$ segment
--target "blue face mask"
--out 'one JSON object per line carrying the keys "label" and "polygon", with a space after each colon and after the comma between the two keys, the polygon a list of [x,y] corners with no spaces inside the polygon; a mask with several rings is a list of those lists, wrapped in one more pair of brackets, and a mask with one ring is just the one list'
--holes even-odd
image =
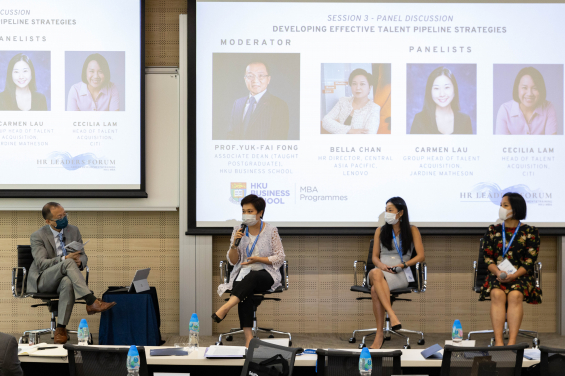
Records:
{"label": "blue face mask", "polygon": [[56,229],[63,229],[67,227],[68,225],[68,220],[67,216],[64,217],[55,221],[56,223]]}

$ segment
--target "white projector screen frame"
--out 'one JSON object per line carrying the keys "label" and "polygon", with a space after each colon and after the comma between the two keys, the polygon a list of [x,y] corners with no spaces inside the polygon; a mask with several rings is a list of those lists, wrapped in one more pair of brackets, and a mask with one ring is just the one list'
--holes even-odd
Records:
{"label": "white projector screen frame", "polygon": [[[326,36],[320,37],[313,29],[301,31],[302,26],[343,26],[343,22],[330,20],[330,15],[360,15],[369,14],[370,20],[380,14],[374,10],[377,5],[382,11],[380,15],[389,15],[394,26],[393,16],[403,19],[405,15],[421,14],[440,15],[439,23],[443,16],[454,13],[453,6],[470,7],[489,7],[489,12],[498,7],[514,15],[519,14],[519,10],[527,10],[532,15],[531,7],[542,6],[565,7],[561,2],[551,2],[552,4],[537,4],[524,1],[512,2],[516,7],[509,2],[440,2],[404,1],[391,3],[375,1],[369,2],[341,2],[337,1],[325,2],[312,1],[299,3],[262,1],[248,4],[238,1],[223,1],[213,5],[213,16],[223,18],[222,26],[211,22],[211,14],[207,8],[200,8],[200,18],[197,18],[197,7],[211,2],[199,1],[188,6],[189,27],[188,50],[193,53],[194,59],[189,61],[188,74],[197,78],[193,86],[189,84],[188,96],[189,100],[189,112],[195,115],[188,120],[189,138],[188,144],[189,156],[188,187],[189,213],[187,234],[229,234],[234,225],[240,224],[240,209],[236,199],[230,196],[230,187],[226,188],[226,181],[217,173],[206,173],[228,167],[227,161],[231,159],[251,162],[251,158],[246,160],[240,156],[245,152],[237,147],[249,147],[252,142],[241,140],[231,140],[217,132],[215,120],[217,106],[215,102],[218,98],[227,104],[226,99],[216,95],[219,82],[232,82],[236,85],[243,84],[243,77],[237,77],[238,81],[231,77],[230,64],[241,64],[240,60],[245,60],[244,54],[249,54],[251,60],[258,59],[258,54],[264,54],[270,65],[273,60],[268,54],[278,54],[287,67],[294,64],[291,54],[300,54],[299,83],[300,87],[299,114],[300,121],[298,137],[290,125],[287,139],[254,141],[257,146],[263,145],[256,153],[275,153],[278,147],[297,147],[299,152],[309,145],[303,145],[303,139],[311,142],[310,147],[315,148],[317,139],[328,151],[323,152],[316,150],[310,160],[305,158],[290,166],[295,169],[298,164],[311,163],[318,157],[331,155],[328,148],[334,147],[334,153],[339,152],[346,156],[351,152],[346,149],[358,146],[380,148],[375,156],[389,156],[401,158],[403,154],[396,155],[391,150],[391,144],[398,145],[399,141],[406,141],[410,138],[439,137],[444,136],[416,136],[409,134],[412,121],[408,120],[407,108],[416,104],[409,104],[407,93],[410,89],[408,79],[409,74],[429,74],[423,64],[447,65],[461,77],[473,76],[467,80],[467,84],[474,78],[474,94],[476,98],[474,109],[465,108],[466,113],[475,112],[471,116],[472,135],[455,135],[447,136],[446,141],[426,141],[421,143],[424,150],[415,155],[427,157],[425,150],[432,147],[431,156],[451,156],[452,160],[430,161],[430,164],[464,165],[467,161],[455,161],[457,150],[470,149],[466,137],[475,137],[474,154],[470,157],[491,158],[501,158],[509,155],[504,155],[502,150],[490,153],[482,153],[476,150],[492,146],[484,141],[489,138],[498,137],[498,143],[503,144],[505,140],[500,138],[508,137],[512,140],[504,153],[511,153],[517,150],[516,155],[527,154],[524,150],[526,146],[514,141],[516,136],[494,135],[497,112],[501,103],[492,104],[497,101],[493,92],[493,76],[499,74],[495,70],[515,69],[515,67],[495,66],[504,64],[509,65],[508,61],[497,56],[489,60],[477,61],[478,57],[490,51],[485,46],[493,43],[492,36],[500,37],[511,33],[523,37],[522,31],[517,31],[516,24],[499,17],[497,22],[482,13],[486,28],[474,32],[474,39],[469,39],[470,32],[465,27],[477,24],[470,21],[464,22],[457,20],[462,18],[461,12],[457,13],[453,22],[449,23],[452,34],[445,36],[449,41],[441,43],[442,38],[437,38],[437,31],[428,30],[424,32],[429,41],[423,44],[420,39],[416,40],[409,32],[404,38],[413,38],[414,50],[422,46],[424,51],[418,55],[409,49],[409,39],[402,40],[402,44],[398,44],[398,40],[386,40],[391,33],[401,33],[395,30],[389,30],[386,36],[383,30],[374,32],[375,43],[379,42],[385,49],[383,58],[375,58],[372,53],[369,57],[353,52],[344,45],[359,43],[358,49],[362,50],[369,39],[356,35],[357,41],[350,36],[353,31],[334,30],[335,43],[343,49],[343,53],[337,55],[318,50],[313,46],[324,45]],[[471,195],[472,200],[454,209],[451,202],[440,197],[427,197],[422,192],[424,184],[420,181],[403,178],[389,186],[383,183],[390,175],[391,168],[385,169],[388,174],[372,176],[372,183],[381,182],[378,187],[382,192],[369,196],[368,191],[361,189],[361,196],[367,200],[367,205],[363,206],[358,202],[354,205],[344,204],[338,201],[329,205],[337,213],[345,213],[352,210],[362,213],[359,217],[366,218],[364,211],[371,212],[372,219],[359,221],[346,214],[333,215],[328,208],[320,210],[325,219],[333,217],[332,221],[310,220],[317,208],[307,202],[302,205],[290,205],[283,209],[282,205],[275,205],[274,201],[278,195],[283,202],[288,194],[291,201],[297,200],[301,193],[294,185],[293,177],[289,174],[285,177],[291,184],[285,184],[281,179],[272,184],[260,185],[264,182],[272,183],[272,178],[267,174],[259,174],[251,179],[246,169],[253,169],[240,163],[238,175],[234,172],[237,168],[232,168],[232,172],[227,181],[233,183],[246,183],[246,194],[256,191],[270,195],[266,212],[266,220],[275,225],[285,234],[371,234],[377,226],[382,225],[385,200],[393,196],[400,196],[405,198],[410,209],[412,223],[420,227],[423,233],[434,234],[482,234],[488,225],[495,222],[498,210],[497,206],[502,194],[508,191],[518,191],[527,196],[529,217],[535,220],[525,220],[530,224],[538,226],[546,234],[565,234],[565,218],[559,220],[559,196],[556,183],[551,187],[552,191],[548,196],[542,187],[532,184],[537,178],[527,180],[531,188],[515,177],[506,178],[501,181],[480,177],[465,190],[457,191],[462,202]],[[395,119],[391,135],[344,136],[348,137],[373,137],[364,144],[351,146],[349,140],[339,135],[321,135],[321,129],[315,134],[309,130],[305,131],[306,124],[312,124],[313,129],[317,121],[319,129],[322,118],[320,108],[322,101],[317,93],[320,87],[320,73],[326,68],[335,70],[332,66],[346,63],[351,63],[350,71],[355,68],[384,63],[390,63],[393,108],[392,115]],[[558,173],[558,165],[565,161],[557,155],[563,151],[559,146],[563,139],[563,66],[565,55],[558,53],[547,58],[541,57],[524,62],[523,66],[536,66],[540,71],[539,65],[557,65],[561,67],[549,67],[561,72],[556,81],[551,79],[555,76],[548,75],[548,94],[551,80],[558,85],[557,89],[552,89],[553,93],[562,92],[557,102],[558,123],[556,136],[529,136],[535,138],[546,137],[547,141],[543,141],[543,145],[534,145],[532,154],[537,154],[537,147],[553,148],[552,156],[561,161],[548,168],[544,176]],[[237,15],[237,8],[230,7],[234,4],[239,8],[245,8],[248,16],[257,20],[253,25],[253,32],[246,28],[238,29],[231,24],[236,17],[239,24],[246,24],[246,19]],[[340,192],[320,193],[317,184],[297,184],[304,189],[303,194],[338,197],[345,194]],[[284,88],[279,79],[277,88],[271,91],[282,97],[286,94],[286,99],[290,103],[288,87]],[[456,221],[452,218],[440,219],[435,211],[453,212],[460,210]],[[398,57],[388,58],[386,53],[397,47],[406,50],[399,54],[405,60],[398,62]],[[441,47],[450,47],[449,52],[439,50],[434,53],[449,54],[439,59],[433,56],[434,45]],[[419,208],[418,200],[437,202],[435,207]],[[306,37],[312,38],[310,47],[314,52],[308,51],[301,39]],[[461,51],[457,45],[458,55],[450,49],[455,44],[462,44],[465,48]],[[220,163],[213,160],[213,153],[225,155]],[[401,168],[415,169],[408,164],[396,163],[397,171]],[[459,28],[458,35],[459,41],[453,42],[455,26]],[[240,92],[226,85],[224,91],[232,93]],[[467,167],[462,172],[477,171],[477,166]],[[356,188],[367,182],[351,180]],[[483,216],[478,220],[465,219],[467,211],[467,216]],[[197,90],[208,87],[201,96],[197,98]],[[288,11],[290,6],[303,7],[299,12],[296,8],[293,12]],[[445,145],[446,154],[440,154],[437,150]],[[318,172],[315,167],[306,171],[312,175]],[[421,11],[425,5],[433,5],[427,12]],[[506,46],[503,53],[511,53],[513,48]],[[347,11],[339,8],[340,3],[348,5]],[[334,176],[325,180],[320,180],[327,186]],[[296,78],[288,75],[284,79],[289,82]],[[372,26],[386,26],[373,20]],[[544,203],[538,203],[537,196],[541,194]],[[537,161],[521,162],[537,166]],[[557,220],[546,220],[548,215],[553,215]],[[315,53],[321,57],[308,61]],[[418,147],[417,143],[409,146],[413,151]],[[275,67],[278,72],[285,72],[283,67]],[[212,220],[206,219],[214,216],[218,211],[222,212]],[[402,26],[414,26],[409,22],[403,22]],[[462,65],[470,65],[470,67],[453,67],[457,64]],[[415,3],[410,5],[410,11],[405,10],[408,3]],[[232,95],[231,103],[235,103],[236,96]],[[426,53],[424,48],[431,46],[431,50]],[[210,25],[199,28],[199,20],[204,25]],[[201,40],[204,36],[208,39],[206,44]],[[236,148],[230,151],[227,147],[234,145]],[[441,180],[435,184],[441,189]],[[439,219],[425,221],[426,217]],[[203,190],[211,192],[207,195],[202,194]],[[281,26],[288,31],[279,32]],[[290,48],[285,45],[290,38]],[[349,196],[355,195],[355,191],[351,190]],[[416,22],[419,27],[439,25],[420,25]],[[331,142],[326,142],[328,137],[333,138]],[[201,154],[205,147],[207,155]],[[282,45],[277,45],[279,40],[283,40]],[[317,191],[307,192],[315,187]],[[545,205],[554,208],[546,210]],[[490,103],[485,110],[485,102]],[[325,166],[321,171],[328,172]],[[490,35],[478,35],[483,32]],[[300,179],[305,176],[303,170]],[[215,79],[214,75],[219,76],[219,80]],[[224,213],[222,207],[229,211]],[[266,41],[267,46],[261,46]],[[198,100],[198,110],[195,104]],[[331,110],[331,105],[325,111]],[[280,214],[286,210],[286,215]],[[230,105],[228,112],[233,109]],[[510,100],[512,95],[510,87]],[[466,83],[462,78],[462,84]],[[197,124],[203,124],[200,128]],[[289,189],[291,193],[285,193]]]}
{"label": "white projector screen frame", "polygon": [[[0,98],[0,130],[5,137],[9,132],[20,131],[11,137],[34,137],[27,145],[18,144],[4,148],[4,177],[0,183],[0,198],[49,198],[58,197],[81,198],[146,198],[145,163],[145,0],[133,0],[115,2],[104,0],[95,11],[84,5],[84,10],[73,1],[50,3],[26,0],[5,3],[0,15],[3,49],[0,53],[0,74],[4,75],[7,61],[16,53],[25,55],[35,67],[33,77],[35,87],[31,110],[22,115]],[[91,86],[85,79],[85,70],[82,64],[94,54],[101,55],[109,69],[104,69],[102,61],[100,71],[113,73],[110,79],[111,84],[102,89],[91,109],[82,99]],[[84,112],[78,113],[69,111],[97,111],[116,111],[111,113]],[[0,89],[4,90],[7,75],[5,80],[0,79]],[[47,107],[41,105],[41,96],[46,99]],[[122,37],[110,34],[120,31]],[[119,31],[119,24],[128,29]],[[9,122],[21,124],[14,128]],[[71,95],[76,86],[76,95]]]}

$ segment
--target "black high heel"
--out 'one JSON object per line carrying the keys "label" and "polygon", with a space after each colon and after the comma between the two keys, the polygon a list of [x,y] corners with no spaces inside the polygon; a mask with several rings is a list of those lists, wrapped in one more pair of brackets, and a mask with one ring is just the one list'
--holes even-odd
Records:
{"label": "black high heel", "polygon": [[400,324],[392,326],[392,328],[390,328],[394,331],[397,331],[401,329],[402,329],[402,325]]}
{"label": "black high heel", "polygon": [[224,318],[220,318],[215,314],[217,313],[213,313],[211,317],[216,323],[219,323],[225,319],[225,316]]}

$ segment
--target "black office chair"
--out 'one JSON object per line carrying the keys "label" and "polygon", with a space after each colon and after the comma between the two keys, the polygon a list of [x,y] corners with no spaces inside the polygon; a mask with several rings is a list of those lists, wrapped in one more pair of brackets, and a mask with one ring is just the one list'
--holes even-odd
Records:
{"label": "black office chair", "polygon": [[[490,357],[490,361],[495,362],[494,367],[495,369],[493,373],[488,373],[488,375],[507,376],[520,376],[522,371],[522,366],[524,350],[529,346],[525,343],[508,346],[490,347],[463,347],[459,346],[445,345],[440,374],[442,376],[470,376],[475,357]],[[486,373],[478,373],[482,376],[486,376]]]}
{"label": "black office chair", "polygon": [[[33,332],[36,333],[38,343],[40,335],[49,333],[52,339],[54,338],[54,333],[56,329],[56,320],[58,316],[58,303],[59,295],[56,293],[27,293],[27,274],[33,261],[33,257],[31,251],[31,246],[27,245],[17,245],[18,261],[18,267],[12,269],[12,280],[11,285],[13,297],[20,299],[31,298],[43,301],[43,303],[31,305],[34,307],[46,306],[51,314],[51,323],[50,328],[46,329],[29,330],[25,331],[19,341],[20,344],[29,343],[29,333]],[[88,285],[89,273],[89,269],[86,265],[86,282]],[[74,304],[86,304],[86,302],[78,300]],[[77,334],[77,330],[67,330],[71,334]],[[90,334],[89,343],[92,344],[92,334]]]}
{"label": "black office chair", "polygon": [[[252,363],[256,366],[263,362],[268,364],[273,360],[276,364],[278,359],[284,359],[288,366],[288,376],[292,376],[296,354],[302,352],[303,348],[292,348],[273,344],[254,338],[250,342],[244,365],[242,369],[241,376],[253,375],[253,364],[250,370],[250,363]],[[264,367],[274,368],[279,372],[283,371],[284,365],[280,364],[266,365]]]}
{"label": "black office chair", "polygon": [[[268,298],[264,295],[277,294],[281,293],[289,288],[288,269],[288,262],[285,260],[279,271],[282,277],[281,281],[282,285],[272,292],[265,291],[265,292],[255,294],[247,299],[252,299],[254,312],[253,317],[253,326],[252,330],[254,338],[258,338],[258,332],[262,332],[269,333],[269,338],[274,338],[273,333],[284,335],[288,335],[289,339],[289,346],[292,346],[292,341],[291,334],[287,332],[282,332],[271,329],[257,327],[257,308],[264,300],[280,301],[280,298]],[[220,278],[223,283],[228,283],[230,279],[230,275],[234,267],[226,261],[221,261],[219,266],[220,268]],[[223,345],[222,338],[226,336],[226,341],[232,341],[234,335],[244,333],[242,329],[236,328],[238,329],[231,329],[230,332],[220,334],[216,345]],[[231,293],[231,290],[226,290],[227,293]],[[227,297],[225,301],[230,300]]]}
{"label": "black office chair", "polygon": [[[70,376],[127,376],[127,371],[126,364],[129,347],[104,347],[82,346],[67,344],[63,346],[68,352],[68,360]],[[144,347],[137,346],[140,358],[140,363],[139,376],[148,376],[149,372]]]}
{"label": "black office chair", "polygon": [[544,346],[539,346],[540,354],[540,375],[547,376],[561,376],[564,374],[565,366],[565,349],[561,348],[552,348]]}
{"label": "black office chair", "polygon": [[[473,289],[476,293],[480,294],[482,286],[483,286],[487,277],[490,273],[488,266],[484,261],[484,238],[480,238],[480,243],[478,260],[473,263],[474,272]],[[537,331],[525,330],[519,329],[518,335],[524,337],[532,339],[533,347],[537,349],[540,343]],[[541,275],[542,263],[538,261],[534,266],[534,274],[536,287],[541,287]],[[470,331],[468,334],[468,340],[470,340],[472,334],[481,334],[494,333],[494,330],[481,330],[479,331]],[[504,338],[508,339],[509,330],[507,321],[505,321],[503,332]],[[494,337],[491,337],[490,347],[494,345]]]}
{"label": "black office chair", "polygon": [[[369,285],[368,275],[370,271],[375,267],[372,261],[373,248],[374,240],[371,239],[367,261],[359,260],[354,262],[354,281],[355,285],[351,287],[351,291],[364,293],[370,295],[358,297],[357,300],[370,300],[371,289]],[[427,278],[427,268],[426,263],[418,263],[411,267],[412,273],[415,277],[415,281],[409,283],[408,287],[406,288],[392,290],[390,293],[391,305],[396,301],[411,301],[411,299],[399,298],[400,294],[421,293],[426,292]],[[397,331],[393,331],[390,324],[390,319],[388,313],[385,314],[384,340],[391,340],[391,334],[404,338],[406,341],[405,349],[410,349],[409,337],[398,332],[419,334],[421,337],[418,341],[418,345],[425,345],[424,333],[420,331],[414,331],[405,329],[401,329]],[[373,332],[364,336],[359,348],[366,347],[365,342],[366,338],[376,334],[377,328],[354,330],[352,336],[349,340],[349,343],[356,343],[356,333],[361,332]],[[362,285],[358,285],[357,278],[357,264],[362,262],[364,275]],[[413,252],[412,257],[416,256],[416,252]]]}
{"label": "black office chair", "polygon": [[[318,376],[359,376],[359,363],[360,353],[351,351],[330,350],[316,349],[317,357],[317,372]],[[401,359],[402,351],[398,350],[388,351],[371,352],[372,366],[372,375],[401,375]]]}

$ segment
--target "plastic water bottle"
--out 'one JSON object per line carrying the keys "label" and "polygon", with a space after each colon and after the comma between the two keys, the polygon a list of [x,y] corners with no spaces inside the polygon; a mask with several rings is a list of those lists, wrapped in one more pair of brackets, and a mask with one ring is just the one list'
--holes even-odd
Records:
{"label": "plastic water bottle", "polygon": [[359,361],[359,374],[362,376],[370,376],[372,373],[372,359],[368,348],[364,347],[361,352],[360,358]]}
{"label": "plastic water bottle", "polygon": [[133,375],[138,376],[139,374],[140,364],[140,360],[138,351],[136,347],[132,345],[129,350],[128,352],[127,359],[127,374],[129,375]]}
{"label": "plastic water bottle", "polygon": [[199,348],[199,322],[198,317],[196,313],[193,313],[190,320],[189,325],[189,342],[188,347],[190,352],[197,351]]}
{"label": "plastic water bottle", "polygon": [[78,341],[78,345],[83,346],[84,346],[88,345],[89,335],[89,328],[86,319],[81,319],[78,329],[77,333]]}
{"label": "plastic water bottle", "polygon": [[463,338],[463,331],[462,326],[460,320],[455,320],[452,329],[452,340],[454,344],[461,342]]}

